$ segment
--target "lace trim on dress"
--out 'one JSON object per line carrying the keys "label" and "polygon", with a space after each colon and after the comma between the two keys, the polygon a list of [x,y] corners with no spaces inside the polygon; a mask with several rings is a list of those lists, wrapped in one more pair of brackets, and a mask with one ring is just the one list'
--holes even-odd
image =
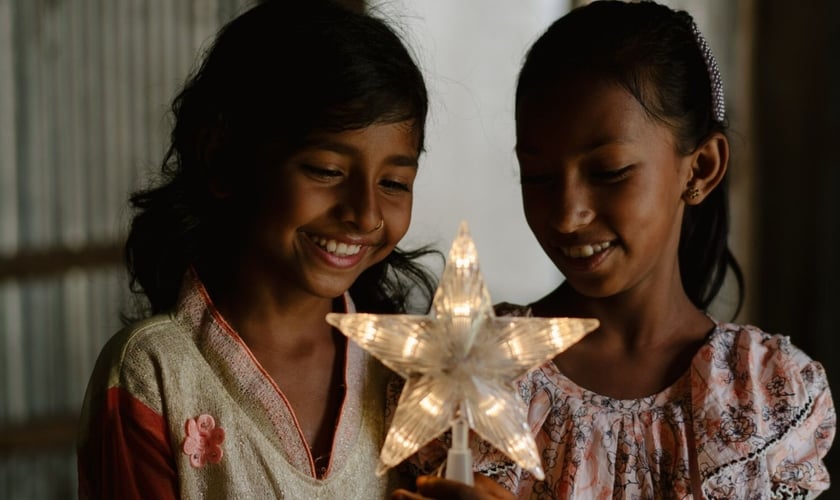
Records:
{"label": "lace trim on dress", "polygon": [[477,472],[490,477],[504,475],[516,468],[516,463],[512,462],[502,462],[490,463],[479,466],[476,468]]}
{"label": "lace trim on dress", "polygon": [[[771,447],[785,438],[795,429],[801,426],[805,419],[811,412],[814,401],[810,394],[806,402],[797,414],[786,427],[783,432],[778,433],[775,437],[767,441],[763,445],[744,456],[721,465],[701,473],[703,477],[703,493],[708,497],[712,499],[718,498],[711,493],[706,487],[707,482],[723,474],[728,468],[745,464],[756,459],[763,458]],[[792,487],[786,484],[778,484],[774,489],[772,498],[787,499],[804,498],[808,494],[797,487]]]}
{"label": "lace trim on dress", "polygon": [[771,500],[790,500],[805,499],[809,496],[807,491],[797,487],[792,487],[787,484],[776,484],[773,488],[771,495]]}

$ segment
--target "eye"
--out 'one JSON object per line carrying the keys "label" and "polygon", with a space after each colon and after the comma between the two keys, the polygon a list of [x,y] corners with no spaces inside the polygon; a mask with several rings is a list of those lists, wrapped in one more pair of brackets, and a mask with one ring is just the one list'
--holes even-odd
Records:
{"label": "eye", "polygon": [[322,180],[330,180],[342,177],[344,172],[334,168],[321,167],[302,163],[301,168],[311,177]]}
{"label": "eye", "polygon": [[392,192],[403,192],[412,193],[412,186],[407,183],[391,179],[382,179],[379,184],[387,191]]}
{"label": "eye", "polygon": [[594,179],[604,183],[615,183],[624,179],[629,175],[632,165],[614,169],[596,169],[592,171],[590,175]]}

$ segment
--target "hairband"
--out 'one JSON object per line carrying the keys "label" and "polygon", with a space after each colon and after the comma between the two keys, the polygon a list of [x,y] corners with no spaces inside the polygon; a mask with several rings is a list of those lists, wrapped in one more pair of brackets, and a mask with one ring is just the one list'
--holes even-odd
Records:
{"label": "hairband", "polygon": [[708,44],[694,21],[691,21],[691,30],[702,53],[709,75],[711,83],[712,109],[715,120],[723,123],[725,116],[724,93],[721,75],[715,58]]}

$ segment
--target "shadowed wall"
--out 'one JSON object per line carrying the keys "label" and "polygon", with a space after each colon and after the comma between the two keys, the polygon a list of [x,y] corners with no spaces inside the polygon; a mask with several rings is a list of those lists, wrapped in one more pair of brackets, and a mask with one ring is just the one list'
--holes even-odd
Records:
{"label": "shadowed wall", "polygon": [[[751,292],[756,300],[755,322],[768,331],[789,334],[793,342],[825,366],[836,404],[840,393],[840,366],[838,362],[837,315],[840,310],[840,157],[837,150],[840,138],[840,3],[826,0],[793,4],[786,2],[762,2],[756,13],[756,90],[754,96],[756,148],[757,217],[758,235],[755,245],[758,286]],[[839,480],[837,439],[828,459],[834,483]],[[826,496],[840,499],[840,485],[835,484]]]}

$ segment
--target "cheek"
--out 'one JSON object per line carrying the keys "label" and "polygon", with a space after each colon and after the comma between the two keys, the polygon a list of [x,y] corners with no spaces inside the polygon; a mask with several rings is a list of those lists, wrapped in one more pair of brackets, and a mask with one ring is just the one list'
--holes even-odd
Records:
{"label": "cheek", "polygon": [[624,204],[625,208],[628,213],[635,213],[641,222],[651,224],[661,224],[670,220],[676,213],[681,203],[681,193],[675,192],[672,186],[660,181],[656,191],[637,192],[629,193],[625,198]]}
{"label": "cheek", "polygon": [[388,246],[393,247],[404,237],[408,230],[410,223],[412,212],[412,203],[410,199],[399,203],[390,204],[383,209],[383,218],[385,222],[386,238]]}
{"label": "cheek", "polygon": [[311,200],[311,196],[305,196],[303,188],[292,181],[277,174],[263,180],[257,191],[253,194],[253,198],[260,201],[257,208],[259,212],[258,216],[263,219],[267,219],[275,224],[281,224],[295,219],[298,212],[307,212],[309,204],[316,203],[316,200]]}
{"label": "cheek", "polygon": [[296,226],[310,218],[316,211],[319,201],[317,197],[300,196],[298,193],[278,193],[275,197],[271,199],[264,205],[265,209],[261,215],[261,219],[265,220],[266,224],[273,227],[292,226]]}
{"label": "cheek", "polygon": [[657,192],[630,193],[615,201],[620,201],[610,213],[612,223],[620,231],[623,238],[634,241],[634,246],[639,249],[646,248],[657,251],[668,246],[670,241],[679,239],[679,224],[681,220],[680,201],[669,189],[661,189]]}

